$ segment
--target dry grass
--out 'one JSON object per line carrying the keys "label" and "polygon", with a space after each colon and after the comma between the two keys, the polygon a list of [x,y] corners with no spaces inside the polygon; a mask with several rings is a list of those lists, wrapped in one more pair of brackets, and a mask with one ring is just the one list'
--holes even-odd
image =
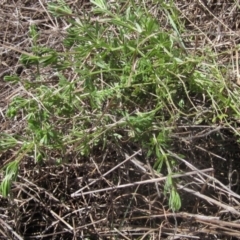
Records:
{"label": "dry grass", "polygon": [[[118,145],[112,142],[103,153],[99,147],[92,147],[88,158],[81,158],[69,148],[64,156],[66,160],[61,166],[53,163],[60,153],[56,152],[49,153],[49,160],[41,165],[35,163],[31,157],[23,160],[17,180],[12,187],[11,197],[7,199],[0,197],[0,239],[240,239],[240,227],[239,162],[239,144],[235,132],[239,128],[237,119],[233,119],[235,127],[216,125],[187,125],[185,119],[180,119],[172,135],[172,150],[167,153],[179,162],[177,171],[192,170],[188,173],[179,174],[177,186],[182,198],[182,209],[178,212],[174,212],[169,209],[167,200],[163,194],[158,195],[157,187],[162,194],[165,178],[150,167],[156,159],[150,159],[150,165],[145,160],[145,151],[132,144]],[[25,68],[19,62],[20,53],[29,52],[31,44],[28,33],[30,24],[36,24],[41,36],[37,44],[50,46],[55,49],[65,51],[62,42],[66,33],[67,23],[60,19],[53,18],[46,10],[46,1],[7,1],[0,2],[0,50],[1,54],[0,65],[0,132],[21,134],[26,122],[21,117],[11,120],[5,117],[6,110],[11,100],[16,96],[23,96],[27,94],[20,84],[13,86],[3,80],[4,75],[16,74],[29,81],[36,75],[37,68]],[[206,5],[203,0],[193,0],[188,3],[184,1],[175,1],[185,28],[182,36],[188,55],[205,56],[207,47],[217,56],[217,65],[227,67],[228,71],[223,73],[225,77],[229,77],[228,82],[231,89],[237,88],[239,72],[238,61],[239,27],[238,19],[239,9],[237,1],[211,1]],[[0,166],[2,167],[16,157],[17,149],[0,152]],[[88,11],[90,4],[85,2],[67,1],[73,10],[79,14],[84,10]],[[47,81],[51,81],[52,69],[45,68],[42,73]],[[161,19],[155,8],[150,9],[168,29],[166,18]],[[204,96],[191,96],[193,101],[204,103]],[[67,70],[66,75],[69,80],[75,76]],[[78,195],[81,189],[85,194]]]}

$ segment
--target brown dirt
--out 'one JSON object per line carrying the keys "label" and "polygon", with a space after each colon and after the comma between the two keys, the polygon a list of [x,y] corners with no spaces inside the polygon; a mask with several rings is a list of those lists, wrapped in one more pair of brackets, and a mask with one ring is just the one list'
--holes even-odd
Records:
{"label": "brown dirt", "polygon": [[[116,239],[136,239],[145,235],[142,239],[169,239],[168,236],[174,236],[178,239],[240,239],[239,228],[240,211],[239,180],[234,176],[237,185],[231,186],[232,191],[228,191],[218,180],[229,186],[229,174],[235,170],[239,174],[240,165],[239,160],[240,145],[231,129],[222,128],[208,135],[209,129],[201,128],[184,128],[180,123],[174,138],[174,152],[185,156],[193,168],[201,169],[214,168],[213,178],[195,174],[187,177],[185,183],[179,182],[178,186],[183,200],[183,207],[179,213],[173,213],[167,206],[167,201],[163,195],[157,197],[155,185],[150,183],[117,189],[115,186],[151,179],[151,174],[148,165],[143,166],[145,173],[136,166],[138,160],[144,161],[144,157],[140,155],[120,166],[103,178],[105,173],[134,153],[126,147],[124,151],[111,145],[104,154],[97,148],[92,149],[87,159],[81,159],[76,155],[65,156],[66,162],[59,166],[50,161],[41,165],[35,164],[31,158],[25,160],[21,167],[17,182],[13,185],[11,197],[7,199],[0,197],[0,239]],[[65,33],[64,29],[66,22],[54,19],[45,10],[47,1],[27,1],[8,0],[0,2],[0,131],[20,134],[25,122],[16,120],[8,120],[3,116],[12,98],[20,94],[24,94],[20,85],[13,85],[7,83],[2,79],[6,75],[15,74],[29,80],[34,76],[36,69],[32,68],[25,69],[19,62],[19,57],[22,51],[28,52],[31,46],[28,34],[30,23],[36,24],[41,36],[39,44],[47,45],[57,49],[62,49],[61,43]],[[236,48],[240,38],[239,23],[239,7],[236,1],[190,0],[192,1],[175,1],[181,17],[185,22],[186,31],[182,36],[189,54],[204,55],[203,46],[208,45],[219,57],[219,64],[229,65],[229,78],[233,83],[237,83],[238,67],[238,52]],[[0,152],[0,163],[1,167],[14,158],[16,154],[14,150]],[[89,3],[85,1],[68,1],[73,10],[81,13],[81,9],[89,9]],[[83,196],[71,197],[73,193],[86,186],[85,191],[94,191]],[[112,187],[112,190],[96,192],[96,190]],[[197,136],[201,134],[203,138],[190,138],[187,136]],[[179,164],[179,170],[185,170],[183,164]],[[159,188],[163,190],[163,184],[159,184]],[[50,159],[58,156],[50,156]]]}

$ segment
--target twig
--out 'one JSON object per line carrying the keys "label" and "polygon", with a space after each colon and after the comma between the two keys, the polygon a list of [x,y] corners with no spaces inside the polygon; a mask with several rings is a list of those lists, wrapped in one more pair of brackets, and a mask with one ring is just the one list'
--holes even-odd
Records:
{"label": "twig", "polygon": [[198,192],[188,188],[182,185],[178,184],[177,183],[177,187],[181,189],[186,191],[187,192],[191,193],[196,196],[205,200],[212,204],[214,204],[228,211],[229,212],[230,212],[239,216],[240,216],[240,212],[238,211],[234,208],[230,206],[228,206],[219,202],[219,201],[213,199]]}
{"label": "twig", "polygon": [[176,154],[168,150],[166,151],[172,155],[170,156],[172,156],[186,164],[190,169],[194,170],[199,171],[200,174],[219,184],[222,188],[223,189],[225,189],[228,194],[229,192],[235,197],[239,199],[240,199],[240,195],[237,194],[231,190],[214,177],[207,175],[192,165],[187,161],[184,159],[180,157]]}
{"label": "twig", "polygon": [[117,229],[115,227],[114,229],[115,231],[125,239],[129,240],[131,240],[127,237]]}
{"label": "twig", "polygon": [[2,227],[4,225],[10,232],[20,240],[23,240],[23,238],[16,233],[6,222],[1,219],[0,219]]}
{"label": "twig", "polygon": [[[157,178],[141,181],[135,182],[133,183],[125,184],[117,186],[105,188],[97,190],[94,190],[82,193],[76,194],[75,193],[74,197],[86,195],[95,193],[107,191],[111,190],[115,190],[117,189],[129,187],[137,185],[145,184],[149,183],[153,183],[163,181],[167,179],[167,177],[159,177],[161,178]],[[186,172],[188,173],[180,174],[175,174],[170,177],[174,178],[178,178],[188,176],[195,174],[199,172],[199,169],[198,171]],[[206,172],[213,171],[213,168],[210,168],[206,169],[200,171],[202,172]]]}
{"label": "twig", "polygon": [[141,150],[138,150],[138,151],[134,153],[134,154],[127,158],[122,162],[117,165],[101,176],[101,178],[99,178],[93,181],[84,187],[72,194],[71,193],[71,197],[75,197],[83,195],[79,192],[83,192],[82,191],[98,181],[103,177],[104,177],[116,169],[120,166],[128,161],[135,156],[141,152]]}

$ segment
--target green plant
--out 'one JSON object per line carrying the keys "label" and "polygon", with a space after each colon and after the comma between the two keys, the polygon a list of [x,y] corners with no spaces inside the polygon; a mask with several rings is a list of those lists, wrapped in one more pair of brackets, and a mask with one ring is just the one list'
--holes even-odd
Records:
{"label": "green plant", "polygon": [[[228,123],[227,118],[230,113],[239,116],[239,106],[236,95],[228,88],[219,68],[214,61],[215,56],[210,52],[206,58],[188,54],[181,36],[183,28],[173,7],[173,3],[159,3],[160,10],[164,12],[171,28],[170,30],[164,29],[148,10],[146,4],[136,4],[132,0],[123,5],[116,3],[110,4],[102,0],[92,0],[92,16],[78,16],[74,14],[64,1],[48,4],[48,11],[56,17],[64,18],[69,24],[66,37],[63,42],[66,52],[61,52],[38,44],[39,34],[35,26],[31,26],[29,33],[32,40],[32,53],[21,55],[21,62],[27,67],[33,65],[37,65],[37,73],[33,82],[14,76],[8,76],[4,79],[15,83],[20,81],[28,94],[14,98],[7,111],[7,116],[11,118],[15,117],[21,112],[26,120],[26,127],[20,141],[13,136],[1,135],[4,140],[0,141],[0,149],[8,149],[17,145],[20,151],[27,142],[28,148],[25,155],[34,153],[35,161],[46,160],[46,156],[53,151],[58,151],[63,155],[71,145],[71,151],[84,155],[88,154],[92,147],[99,146],[103,149],[107,147],[107,142],[115,142],[119,139],[137,144],[141,147],[148,150],[148,157],[154,156],[156,160],[154,168],[159,172],[166,168],[168,176],[165,187],[165,194],[169,194],[169,204],[172,209],[177,210],[181,207],[181,201],[172,176],[175,172],[174,167],[176,163],[169,158],[166,149],[171,147],[171,139],[170,134],[179,118],[187,118],[190,123],[208,123],[224,121]],[[10,184],[16,177],[16,170],[21,161],[17,160],[4,167],[5,177],[1,185],[3,195],[7,196],[10,189]],[[58,85],[49,85],[44,83],[44,78],[41,73],[47,66],[52,69],[58,79]],[[202,114],[203,110],[193,100],[193,95],[203,95],[206,103],[210,106],[206,114]],[[65,73],[71,70],[72,74],[68,78]]]}

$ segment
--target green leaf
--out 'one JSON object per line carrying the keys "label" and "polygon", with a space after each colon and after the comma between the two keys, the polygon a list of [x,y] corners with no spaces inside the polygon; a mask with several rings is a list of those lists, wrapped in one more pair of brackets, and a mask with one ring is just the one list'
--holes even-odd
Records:
{"label": "green leaf", "polygon": [[71,10],[66,3],[62,0],[58,0],[58,3],[48,3],[48,9],[51,14],[56,17],[69,16],[73,15]]}
{"label": "green leaf", "polygon": [[171,192],[170,193],[169,201],[169,205],[173,211],[178,211],[181,207],[181,201],[180,197],[178,193],[175,189],[176,188],[172,188]]}
{"label": "green leaf", "polygon": [[35,65],[39,64],[39,56],[33,56],[35,55],[29,56],[31,55],[22,54],[20,58],[20,62],[24,65],[27,66],[31,65]]}
{"label": "green leaf", "polygon": [[36,46],[37,44],[37,42],[39,35],[36,29],[36,25],[32,24],[34,25],[30,25],[30,31],[29,29],[30,37],[31,37],[33,42],[33,46]]}
{"label": "green leaf", "polygon": [[9,163],[5,168],[5,175],[1,183],[0,188],[0,192],[2,193],[3,197],[7,197],[9,193],[11,187],[12,181],[15,181],[17,177],[18,172],[18,168],[19,162],[15,160],[15,161]]}
{"label": "green leaf", "polygon": [[102,0],[90,0],[91,4],[92,3],[102,10],[107,10],[107,8],[106,1]]}
{"label": "green leaf", "polygon": [[12,75],[14,76],[4,76],[4,81],[8,82],[12,82],[14,85],[14,83],[18,83],[20,81],[20,77],[16,75]]}

